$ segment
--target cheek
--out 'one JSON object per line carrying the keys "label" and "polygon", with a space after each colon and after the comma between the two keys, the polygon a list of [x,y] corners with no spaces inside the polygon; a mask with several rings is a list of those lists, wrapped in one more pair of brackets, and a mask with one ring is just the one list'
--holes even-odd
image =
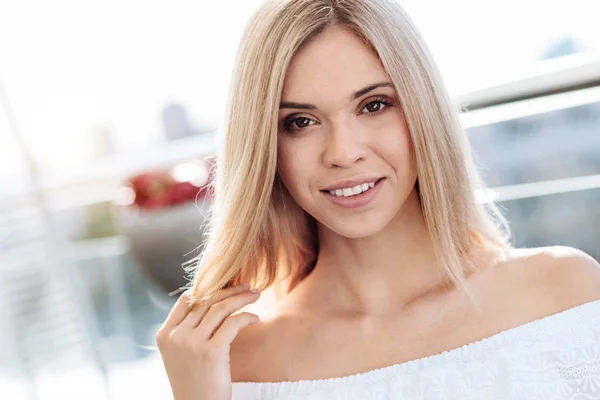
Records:
{"label": "cheek", "polygon": [[393,171],[393,178],[397,185],[408,190],[415,184],[418,174],[416,163],[416,158],[414,152],[411,138],[407,126],[402,122],[390,127],[381,133],[380,139],[377,144],[378,148],[377,151],[383,160]]}
{"label": "cheek", "polygon": [[377,143],[379,152],[390,165],[396,169],[414,169],[414,153],[410,134],[404,121],[401,117],[395,124],[391,125],[380,134],[378,143]]}
{"label": "cheek", "polygon": [[278,171],[283,183],[292,196],[295,197],[301,182],[303,170],[302,155],[297,151],[292,150],[294,147],[292,141],[288,139],[280,139],[278,146]]}

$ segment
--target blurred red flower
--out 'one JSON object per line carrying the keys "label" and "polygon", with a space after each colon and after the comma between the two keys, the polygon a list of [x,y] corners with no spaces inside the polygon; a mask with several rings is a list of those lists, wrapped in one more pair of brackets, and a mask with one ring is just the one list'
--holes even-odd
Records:
{"label": "blurred red flower", "polygon": [[179,204],[193,201],[207,197],[212,197],[212,188],[208,187],[213,175],[212,161],[210,162],[205,171],[200,177],[196,176],[189,180],[178,179],[173,172],[175,168],[156,170],[144,172],[134,176],[127,180],[127,184],[133,191],[135,195],[131,206],[143,209],[156,209],[169,207]]}

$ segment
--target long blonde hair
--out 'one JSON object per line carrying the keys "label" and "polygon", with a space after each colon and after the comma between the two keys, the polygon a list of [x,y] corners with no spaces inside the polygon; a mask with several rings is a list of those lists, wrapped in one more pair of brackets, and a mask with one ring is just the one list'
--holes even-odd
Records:
{"label": "long blonde hair", "polygon": [[292,200],[277,175],[277,146],[279,106],[285,75],[292,58],[299,48],[330,26],[340,24],[354,33],[374,50],[394,85],[412,138],[418,169],[417,185],[424,217],[438,256],[453,283],[465,286],[464,257],[475,245],[508,246],[509,231],[505,220],[492,203],[478,204],[474,190],[484,188],[472,159],[466,135],[458,120],[459,109],[454,105],[446,91],[441,76],[425,43],[412,22],[400,5],[391,0],[274,0],[263,3],[246,28],[238,52],[231,84],[223,140],[219,148],[214,186],[216,192],[207,240],[203,253],[194,267],[187,271],[194,275],[190,282],[192,301],[206,300],[221,288],[247,281],[262,290],[285,281],[284,293],[303,278],[313,267],[319,252],[315,221]]}

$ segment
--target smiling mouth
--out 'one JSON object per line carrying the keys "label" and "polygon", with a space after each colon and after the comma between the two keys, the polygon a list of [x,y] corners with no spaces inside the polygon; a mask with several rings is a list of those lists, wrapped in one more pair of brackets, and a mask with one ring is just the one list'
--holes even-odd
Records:
{"label": "smiling mouth", "polygon": [[324,193],[328,193],[333,196],[338,197],[351,197],[356,196],[369,191],[378,183],[385,178],[380,178],[374,181],[353,186],[354,187],[343,188],[332,190],[320,190]]}

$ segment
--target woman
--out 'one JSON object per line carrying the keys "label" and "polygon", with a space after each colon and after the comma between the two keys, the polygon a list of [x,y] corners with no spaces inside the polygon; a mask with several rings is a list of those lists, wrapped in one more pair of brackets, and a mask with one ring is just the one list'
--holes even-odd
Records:
{"label": "woman", "polygon": [[[474,194],[482,188],[471,157],[466,137],[427,47],[404,11],[391,0],[288,0],[266,2],[248,25],[239,51],[230,94],[226,129],[218,160],[211,235],[187,293],[179,299],[156,337],[176,400],[199,399],[538,399],[600,398],[600,270],[594,259],[571,248],[512,249],[503,219],[491,204],[479,205]],[[262,290],[262,308],[256,307]]]}

